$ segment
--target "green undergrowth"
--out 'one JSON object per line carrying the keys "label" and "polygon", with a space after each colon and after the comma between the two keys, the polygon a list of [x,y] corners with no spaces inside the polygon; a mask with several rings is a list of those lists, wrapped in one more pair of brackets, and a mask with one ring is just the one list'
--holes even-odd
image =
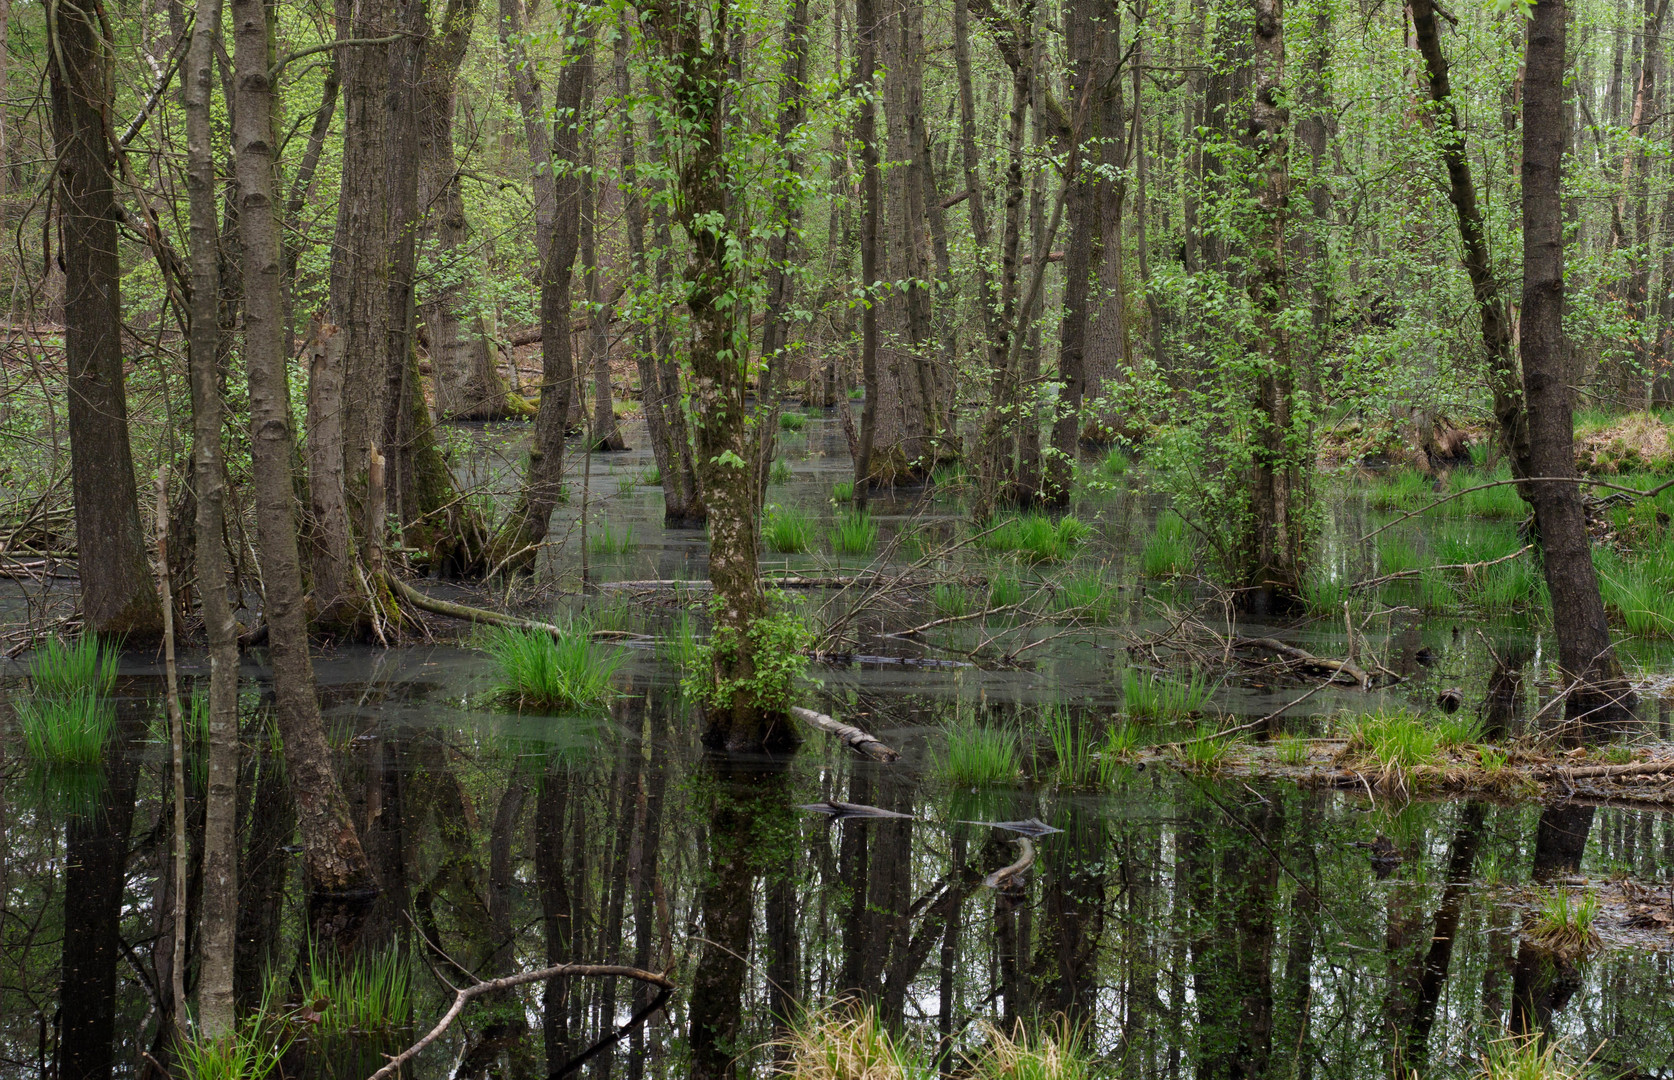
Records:
{"label": "green undergrowth", "polygon": [[840,504],[852,503],[854,495],[854,481],[840,481],[833,485],[831,500]]}
{"label": "green undergrowth", "polygon": [[534,629],[495,627],[486,633],[483,647],[495,662],[498,675],[495,691],[504,703],[523,709],[585,708],[599,705],[612,697],[611,679],[627,658],[624,650],[598,645],[591,640],[591,624],[576,621],[554,633]]}
{"label": "green undergrowth", "polygon": [[778,422],[780,429],[786,432],[800,432],[804,427],[808,419],[806,415],[799,412],[787,410],[779,414]]}
{"label": "green undergrowth", "polygon": [[1668,537],[1660,544],[1647,550],[1625,555],[1607,547],[1594,545],[1594,561],[1602,597],[1609,612],[1628,633],[1646,638],[1674,638],[1674,537]]}
{"label": "green undergrowth", "polygon": [[65,697],[83,691],[99,696],[109,695],[114,687],[118,656],[115,650],[101,643],[95,635],[87,634],[67,643],[56,637],[48,637],[37,646],[30,660],[28,672],[35,695]]}
{"label": "green undergrowth", "polygon": [[1088,1080],[1102,1074],[1091,1057],[1080,1031],[1063,1019],[1002,1027],[986,1021],[977,1025],[967,1050],[955,1053],[946,1074],[928,1047],[890,1029],[871,1008],[847,1000],[802,1014],[785,1037],[772,1047],[777,1063],[773,1075],[791,1080],[940,1080],[945,1074],[969,1080]]}
{"label": "green undergrowth", "polygon": [[1544,948],[1569,957],[1584,955],[1598,948],[1600,943],[1596,927],[1599,910],[1597,894],[1590,890],[1575,894],[1559,887],[1547,893],[1525,929],[1526,936]]}
{"label": "green undergrowth", "polygon": [[311,949],[303,985],[305,1001],[327,1003],[319,1012],[318,1030],[324,1035],[357,1036],[398,1031],[409,1023],[413,994],[411,960],[393,947],[343,960]]}
{"label": "green undergrowth", "polygon": [[626,525],[619,533],[610,522],[601,522],[589,533],[588,549],[591,554],[606,556],[624,554],[636,548],[632,525]]}
{"label": "green undergrowth", "polygon": [[974,600],[969,590],[960,585],[949,583],[939,583],[931,590],[931,606],[939,617],[960,617],[971,613],[975,608]]}
{"label": "green undergrowth", "polygon": [[1053,607],[1055,611],[1088,622],[1102,623],[1112,621],[1116,614],[1120,587],[1110,581],[1100,569],[1091,569],[1082,573],[1071,575],[1060,581],[1053,595]]}
{"label": "green undergrowth", "polygon": [[1204,722],[1197,725],[1190,736],[1184,740],[1171,746],[1170,753],[1179,767],[1187,771],[1205,775],[1216,775],[1226,766],[1233,747],[1238,740],[1235,733],[1221,731],[1217,723]]}
{"label": "green undergrowth", "polygon": [[108,697],[115,685],[117,653],[92,635],[84,635],[69,644],[55,637],[45,639],[35,650],[28,667],[32,695],[16,700],[15,710],[29,757],[48,766],[92,766],[101,762],[105,747],[116,732],[116,712]]}
{"label": "green undergrowth", "polygon": [[768,477],[770,484],[781,485],[789,483],[793,477],[793,469],[788,461],[781,458],[773,461],[769,469]]}

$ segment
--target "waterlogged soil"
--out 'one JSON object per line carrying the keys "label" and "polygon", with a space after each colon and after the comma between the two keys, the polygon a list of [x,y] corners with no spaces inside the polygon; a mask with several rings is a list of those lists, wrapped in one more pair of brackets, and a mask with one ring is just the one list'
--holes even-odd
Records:
{"label": "waterlogged soil", "polygon": [[[1159,647],[1202,587],[1146,578],[1139,561],[1160,504],[1123,476],[1074,507],[1095,533],[1070,567],[1030,567],[965,548],[926,558],[910,534],[958,535],[957,495],[904,491],[874,502],[879,553],[836,558],[824,538],[848,464],[838,423],[824,416],[784,442],[792,478],[769,486],[767,502],[815,515],[815,552],[766,556],[767,566],[803,575],[856,574],[921,562],[949,582],[1044,581],[1097,570],[1116,597],[1098,619],[977,619],[898,636],[941,615],[930,595],[901,589],[861,610],[841,591],[790,594],[824,624],[846,620],[839,658],[813,665],[804,703],[869,730],[902,754],[890,765],[861,760],[821,734],[781,757],[715,758],[700,747],[701,713],[684,697],[665,644],[682,608],[702,599],[644,587],[575,595],[597,582],[703,578],[703,533],[664,531],[659,490],[641,483],[650,453],[598,455],[555,522],[551,585],[512,598],[543,618],[583,610],[629,652],[609,707],[590,713],[511,713],[495,704],[493,669],[465,631],[436,622],[432,642],[327,650],[316,664],[339,773],[383,887],[370,938],[411,976],[404,1028],[339,1036],[311,1027],[285,1060],[289,1073],[360,1079],[442,1014],[460,982],[574,959],[667,971],[679,987],[664,1007],[585,1064],[592,1076],[689,1076],[694,1022],[749,1076],[771,1071],[780,1017],[853,993],[924,1049],[970,1047],[983,1020],[1033,1023],[1062,1012],[1080,1027],[1101,1075],[1148,1078],[1463,1076],[1504,1027],[1546,1030],[1609,1076],[1651,1076],[1674,1069],[1674,818],[1658,807],[1589,797],[1529,799],[1309,783],[1303,773],[1336,768],[1330,743],[1306,764],[1281,764],[1268,741],[1281,732],[1330,738],[1345,711],[1423,707],[1454,685],[1476,711],[1496,657],[1523,658],[1514,728],[1549,700],[1549,631],[1527,615],[1496,619],[1370,603],[1353,612],[1355,651],[1389,673],[1374,690],[1329,686],[1297,673],[1223,663],[1208,673],[1206,716],[1220,728],[1262,722],[1224,768],[1194,772],[1161,750],[1067,781],[1049,731],[1068,726],[1093,746],[1123,717],[1129,670],[1152,674],[1187,655]],[[30,764],[9,719],[0,768],[0,1076],[139,1075],[155,1055],[156,986],[167,987],[169,798],[159,670],[148,656],[125,655],[118,686],[122,736],[100,768],[48,772]],[[265,654],[245,654],[240,995],[258,1001],[263,973],[293,973],[304,950],[305,890],[271,738]],[[627,1022],[649,998],[631,983],[582,980],[529,987],[475,1004],[416,1063],[416,1077],[549,1076]],[[977,785],[949,773],[949,732],[982,725],[1015,735],[1004,777]],[[1327,550],[1354,576],[1354,541],[1383,520],[1348,483],[1332,502]],[[502,483],[525,428],[463,431],[463,470]],[[1591,908],[1598,950],[1555,954],[1530,936],[1552,906]],[[1237,628],[1336,658],[1350,654],[1341,613],[1300,624]],[[1625,641],[1624,654],[1650,691],[1673,668],[1662,645]],[[1015,822],[1043,822],[1028,867],[990,887],[984,880],[1021,859]],[[1149,745],[1192,738],[1203,717],[1142,724]],[[15,619],[52,609],[49,583],[13,594]],[[1667,715],[1649,693],[1638,744],[1666,737]],[[902,815],[833,817],[807,808],[833,800]],[[582,544],[582,524],[633,542],[608,554]],[[186,652],[183,678],[206,677],[199,656]],[[195,767],[188,816],[202,814]]]}

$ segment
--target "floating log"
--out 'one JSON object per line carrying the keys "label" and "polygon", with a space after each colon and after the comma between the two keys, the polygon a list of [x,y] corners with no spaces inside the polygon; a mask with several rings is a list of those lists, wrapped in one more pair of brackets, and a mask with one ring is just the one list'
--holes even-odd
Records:
{"label": "floating log", "polygon": [[840,722],[829,716],[801,707],[793,707],[788,710],[793,717],[811,726],[834,736],[851,748],[875,761],[892,762],[900,758],[898,753],[864,730]]}

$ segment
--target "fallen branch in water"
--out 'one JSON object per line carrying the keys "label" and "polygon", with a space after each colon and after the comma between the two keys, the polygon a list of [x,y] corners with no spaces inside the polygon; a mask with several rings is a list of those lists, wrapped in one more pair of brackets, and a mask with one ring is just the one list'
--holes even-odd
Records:
{"label": "fallen branch in water", "polygon": [[385,576],[395,594],[419,609],[465,621],[546,632],[556,637],[567,633],[564,629],[556,625],[456,603],[429,596],[411,586],[394,573]]}
{"label": "fallen branch in water", "polygon": [[886,745],[866,731],[840,722],[829,716],[801,707],[793,707],[788,710],[793,717],[813,727],[832,735],[851,748],[875,761],[892,762],[899,758],[898,752]]}
{"label": "fallen branch in water", "polygon": [[1363,669],[1349,661],[1318,657],[1302,649],[1271,638],[1237,638],[1232,645],[1237,649],[1261,649],[1276,653],[1293,661],[1301,666],[1330,672],[1333,679],[1339,674],[1348,677],[1363,689],[1370,688],[1370,678]]}
{"label": "fallen branch in water", "polygon": [[389,1058],[386,1065],[371,1075],[368,1080],[381,1080],[395,1073],[405,1064],[445,1033],[467,1004],[476,997],[530,983],[566,976],[601,977],[621,976],[652,984],[666,990],[674,989],[674,983],[663,975],[627,966],[586,964],[564,964],[476,983],[457,990],[454,1002],[442,1018],[429,1032],[398,1055]]}
{"label": "fallen branch in water", "polygon": [[1485,568],[1515,559],[1534,548],[1532,544],[1526,545],[1511,553],[1494,559],[1473,563],[1447,564],[1399,571],[1374,578],[1352,583],[1348,586],[1349,592],[1376,587],[1389,582],[1415,576],[1419,576],[1430,571],[1463,571],[1468,575]]}

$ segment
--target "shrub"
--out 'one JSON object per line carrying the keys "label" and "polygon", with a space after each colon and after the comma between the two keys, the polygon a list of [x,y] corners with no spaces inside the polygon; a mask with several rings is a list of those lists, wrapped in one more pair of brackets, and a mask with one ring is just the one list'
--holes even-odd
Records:
{"label": "shrub", "polygon": [[943,755],[937,764],[937,773],[944,782],[961,787],[978,787],[1015,782],[1020,770],[1019,736],[1012,730],[980,724],[971,727],[957,726],[950,729]]}
{"label": "shrub", "polygon": [[785,554],[801,553],[809,550],[813,541],[814,524],[811,516],[805,511],[798,508],[776,508],[768,514],[763,527],[763,537],[768,547],[775,552]]}
{"label": "shrub", "polygon": [[84,634],[68,645],[56,637],[47,637],[36,647],[28,669],[34,692],[38,695],[66,698],[82,690],[97,696],[108,695],[114,687],[118,657],[115,650],[102,646],[95,634]]}
{"label": "shrub", "polygon": [[555,634],[532,628],[496,627],[488,632],[485,648],[499,668],[498,695],[506,702],[521,708],[554,708],[595,706],[612,696],[610,681],[627,657],[622,650],[602,647],[592,642],[589,625],[573,624]]}
{"label": "shrub", "polygon": [[864,510],[839,514],[834,528],[830,534],[833,550],[840,555],[870,555],[875,550],[878,532],[878,526]]}
{"label": "shrub", "polygon": [[1192,546],[1185,521],[1174,511],[1166,511],[1158,516],[1154,530],[1141,552],[1141,566],[1144,573],[1151,577],[1173,577],[1189,573],[1194,565]]}
{"label": "shrub", "polygon": [[15,710],[24,734],[26,750],[32,758],[43,763],[75,765],[92,765],[102,760],[104,749],[116,728],[114,707],[88,688],[71,691],[67,696],[39,697],[19,702]]}

